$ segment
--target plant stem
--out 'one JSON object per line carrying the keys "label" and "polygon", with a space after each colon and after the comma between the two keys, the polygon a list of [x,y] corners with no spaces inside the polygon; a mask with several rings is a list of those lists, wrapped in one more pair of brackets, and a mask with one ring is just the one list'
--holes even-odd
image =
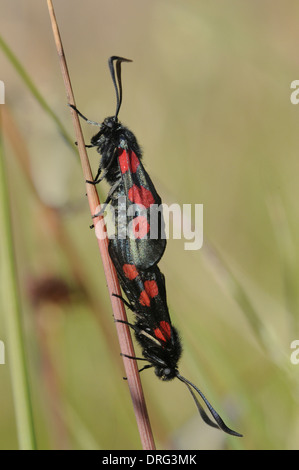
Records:
{"label": "plant stem", "polygon": [[[130,391],[137,424],[143,449],[154,450],[155,446],[148,415],[138,370],[137,362],[129,359],[123,356],[124,365],[128,384]],[[94,221],[95,231],[102,260],[114,316],[115,319],[127,321],[126,313],[122,301],[112,294],[120,295],[121,293],[117,275],[114,266],[108,253],[108,244],[106,228],[103,217],[97,217]],[[47,0],[54,38],[60,62],[61,70],[65,85],[68,102],[70,104],[75,105],[74,97],[67,66],[62,44],[53,6],[51,0]],[[80,124],[77,113],[71,109],[74,127],[76,135],[83,173],[84,181],[93,179]],[[135,356],[132,340],[129,328],[126,324],[115,322],[121,351],[124,355]],[[86,193],[88,198],[90,209],[92,215],[99,212],[100,208],[100,203],[97,191],[95,185],[86,183]]]}

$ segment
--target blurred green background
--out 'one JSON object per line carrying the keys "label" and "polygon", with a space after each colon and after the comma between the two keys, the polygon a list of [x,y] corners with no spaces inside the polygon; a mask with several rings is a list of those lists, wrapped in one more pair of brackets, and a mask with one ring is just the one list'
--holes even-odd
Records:
{"label": "blurred green background", "polygon": [[[242,439],[228,437],[202,423],[188,390],[179,381],[161,383],[150,370],[141,374],[157,448],[164,449],[299,449],[298,366],[291,363],[291,341],[299,339],[298,238],[299,107],[290,104],[291,82],[299,77],[299,3],[294,1],[230,1],[214,2],[200,0],[128,1],[65,0],[54,4],[78,108],[91,119],[99,121],[115,111],[115,97],[107,65],[108,56],[120,55],[134,60],[123,67],[124,99],[119,119],[135,132],[144,152],[144,162],[164,203],[204,205],[204,247],[198,251],[184,251],[184,240],[170,240],[160,266],[166,277],[168,300],[172,319],[182,335],[184,352],[180,365],[181,373],[200,387],[230,427],[244,434]],[[0,78],[6,85],[6,103],[3,109],[3,129],[24,329],[38,445],[39,449],[139,449],[140,442],[117,343],[111,308],[94,233],[89,229],[90,217],[79,160],[47,113],[42,109],[7,56],[0,49]],[[0,21],[1,35],[66,128],[71,138],[75,139],[49,20],[46,2],[0,0],[1,16]],[[18,448],[10,375],[10,355],[6,346],[6,365],[0,365],[0,449]],[[6,306],[1,304],[0,340],[7,342],[3,316]],[[82,123],[87,142],[96,130]],[[95,171],[99,160],[95,150],[88,152]],[[108,192],[105,183],[99,188],[102,196]]]}

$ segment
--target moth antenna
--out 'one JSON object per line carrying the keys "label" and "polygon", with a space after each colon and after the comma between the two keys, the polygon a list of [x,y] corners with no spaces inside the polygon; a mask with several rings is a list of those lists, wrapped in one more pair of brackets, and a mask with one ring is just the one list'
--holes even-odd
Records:
{"label": "moth antenna", "polygon": [[189,390],[193,398],[199,412],[204,422],[210,426],[215,428],[219,429],[218,425],[213,421],[212,421],[206,413],[204,409],[200,403],[197,399],[192,389],[188,383],[184,382]]}
{"label": "moth antenna", "polygon": [[[122,101],[122,92],[121,71],[121,63],[124,62],[132,62],[132,60],[116,56],[113,56],[109,58],[108,62],[112,80],[115,88],[116,94],[117,105],[116,106],[115,120],[117,120]],[[114,66],[114,61],[116,61],[116,67],[115,65],[117,80],[116,82]]]}
{"label": "moth antenna", "polygon": [[[199,412],[204,422],[209,425],[220,429],[226,433],[235,436],[239,437],[243,437],[241,434],[231,429],[227,426],[219,415],[209,402],[205,396],[195,385],[179,374],[176,374],[177,378],[185,384],[190,392],[193,398]],[[192,389],[192,388],[198,393],[203,400],[216,422],[215,423],[208,417],[203,408],[197,399]]]}

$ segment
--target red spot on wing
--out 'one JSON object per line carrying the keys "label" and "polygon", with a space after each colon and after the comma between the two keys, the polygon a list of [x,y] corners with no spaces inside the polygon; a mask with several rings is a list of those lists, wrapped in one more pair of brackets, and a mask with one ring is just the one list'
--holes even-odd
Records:
{"label": "red spot on wing", "polygon": [[129,190],[128,193],[128,197],[132,203],[139,204],[137,205],[142,205],[146,208],[148,208],[153,204],[155,204],[155,200],[150,190],[142,186],[138,186],[134,184]]}
{"label": "red spot on wing", "polygon": [[152,280],[148,280],[144,282],[145,290],[149,296],[149,297],[153,298],[157,296],[159,291],[158,288],[156,281]]}
{"label": "red spot on wing", "polygon": [[126,173],[129,169],[129,161],[127,151],[121,148],[119,148],[118,151],[119,152],[118,155],[120,169],[122,174]]}
{"label": "red spot on wing", "polygon": [[150,230],[150,226],[147,221],[147,218],[143,216],[136,216],[132,221],[132,226],[133,232],[135,239],[141,239],[145,237],[149,231]]}
{"label": "red spot on wing", "polygon": [[165,321],[161,321],[159,324],[159,328],[154,329],[154,333],[156,337],[157,338],[165,342],[166,342],[171,339],[171,327],[169,323]]}
{"label": "red spot on wing", "polygon": [[149,280],[144,282],[144,288],[145,288],[141,293],[139,299],[140,304],[144,306],[150,307],[150,303],[151,299],[152,298],[158,295],[158,287],[156,281],[152,280]]}
{"label": "red spot on wing", "polygon": [[123,271],[126,277],[131,280],[135,279],[138,275],[138,272],[136,266],[131,264],[124,264],[123,267]]}
{"label": "red spot on wing", "polygon": [[123,174],[130,170],[132,173],[136,173],[137,169],[140,164],[140,162],[138,158],[134,152],[130,150],[128,151],[124,149],[120,148],[118,150],[118,154],[120,169],[122,174]]}
{"label": "red spot on wing", "polygon": [[150,299],[145,291],[142,291],[139,298],[139,303],[143,306],[145,306],[150,307]]}
{"label": "red spot on wing", "polygon": [[130,157],[131,169],[132,173],[136,173],[137,169],[140,164],[140,162],[138,158],[134,152],[132,151],[130,151]]}

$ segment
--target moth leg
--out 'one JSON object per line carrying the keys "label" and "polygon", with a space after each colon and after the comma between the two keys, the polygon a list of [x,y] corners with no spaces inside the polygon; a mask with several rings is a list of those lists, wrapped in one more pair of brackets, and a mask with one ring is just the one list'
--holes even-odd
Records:
{"label": "moth leg", "polygon": [[[109,192],[107,196],[107,198],[103,205],[103,206],[100,212],[93,215],[92,218],[95,218],[103,215],[105,211],[107,206],[111,200],[112,198],[113,193],[117,190],[118,187],[121,182],[121,179],[119,179],[112,187]],[[96,184],[96,183],[88,181],[89,183]]]}
{"label": "moth leg", "polygon": [[[113,154],[101,177],[99,177],[102,171],[102,165],[100,164],[97,174],[93,181],[87,180],[85,181],[87,182],[94,185],[99,183],[105,178],[109,171],[113,163],[118,151],[118,150],[117,146],[114,150]],[[85,147],[95,147],[98,145],[96,144],[92,144],[88,146]]]}
{"label": "moth leg", "polygon": [[86,180],[86,183],[93,185],[97,185],[102,179],[103,178],[99,178],[100,170],[101,169],[99,169],[97,174],[94,180]]}
{"label": "moth leg", "polygon": [[[99,178],[99,176],[101,172],[101,168],[100,167],[95,178],[93,181],[89,180],[85,180],[87,181],[85,182],[93,185],[96,185],[100,183],[104,178],[107,173],[105,170],[105,172],[102,176],[102,177]],[[92,147],[91,145],[90,147]]]}
{"label": "moth leg", "polygon": [[[100,172],[101,174],[102,169],[101,165],[100,165],[96,176],[94,180],[95,181],[91,181],[87,180],[88,183],[93,184],[97,184],[99,183],[105,178],[109,171],[113,163],[118,151],[118,148],[115,148],[112,156],[101,177],[102,178],[99,178]],[[97,145],[91,145],[91,147],[95,146]]]}
{"label": "moth leg", "polygon": [[[90,144],[85,144],[85,148],[92,148],[95,146]],[[78,142],[76,141],[75,140],[75,145],[78,146]]]}
{"label": "moth leg", "polygon": [[[132,356],[131,356],[121,353],[121,356],[134,360],[146,360],[144,361],[148,360],[144,358],[140,358]],[[141,373],[142,371],[152,367],[154,366],[150,364],[148,364],[146,365],[140,369],[138,369],[138,372]],[[127,380],[127,377],[123,377],[124,380]]]}
{"label": "moth leg", "polygon": [[143,367],[144,368],[139,369],[138,373],[139,371],[139,373],[143,371],[144,370],[149,369],[147,368],[151,368],[154,366],[150,364],[148,364]]}
{"label": "moth leg", "polygon": [[[100,166],[99,169],[95,178],[94,181],[91,181],[87,180],[86,182],[90,183],[91,184],[97,184],[101,182],[105,177],[109,171],[109,169],[107,166],[103,173],[101,177],[99,177],[101,173],[102,169]],[[92,145],[91,146],[92,148]]]}
{"label": "moth leg", "polygon": [[[104,176],[100,178],[99,177],[102,171],[102,167],[101,164],[100,164],[96,175],[93,181],[89,180],[86,180],[87,183],[94,185],[98,184],[104,177]],[[94,147],[96,145],[90,145],[90,147]],[[106,175],[106,172],[105,173]]]}
{"label": "moth leg", "polygon": [[147,359],[138,357],[132,356],[122,353],[120,353],[120,355],[129,359],[136,360],[148,361]]}
{"label": "moth leg", "polygon": [[[140,373],[144,370],[149,369],[147,368],[151,368],[154,366],[152,365],[148,364],[146,365],[140,369],[138,369],[139,374]],[[127,377],[123,377],[124,380],[127,380]]]}
{"label": "moth leg", "polygon": [[126,324],[127,325],[135,331],[137,331],[138,333],[139,330],[135,325],[130,323],[127,321],[123,320],[115,319],[115,322],[120,323]]}
{"label": "moth leg", "polygon": [[[133,312],[135,312],[134,309],[130,303],[120,295],[114,294],[111,295],[118,298],[128,307],[126,308],[128,308]],[[118,320],[119,322],[123,322],[122,320]]]}

